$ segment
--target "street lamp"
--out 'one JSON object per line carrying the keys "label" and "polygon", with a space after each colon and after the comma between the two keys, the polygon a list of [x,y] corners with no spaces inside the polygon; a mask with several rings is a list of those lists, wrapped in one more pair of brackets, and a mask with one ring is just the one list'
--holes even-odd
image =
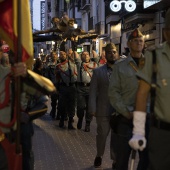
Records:
{"label": "street lamp", "polygon": [[70,0],[65,0],[67,4],[68,2],[69,4]]}
{"label": "street lamp", "polygon": [[78,27],[78,25],[75,21],[74,26],[74,28],[77,29]]}

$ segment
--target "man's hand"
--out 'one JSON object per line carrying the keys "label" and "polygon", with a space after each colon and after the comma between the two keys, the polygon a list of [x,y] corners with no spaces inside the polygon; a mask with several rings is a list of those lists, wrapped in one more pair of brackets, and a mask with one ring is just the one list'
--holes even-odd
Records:
{"label": "man's hand", "polygon": [[21,62],[17,63],[15,63],[13,68],[12,71],[13,69],[13,74],[15,77],[20,76],[21,76],[25,77],[27,74],[27,68],[25,63]]}
{"label": "man's hand", "polygon": [[132,138],[130,139],[129,144],[131,147],[132,148],[135,150],[138,150],[143,151],[143,150],[146,146],[146,140],[144,136],[140,135],[138,135],[134,134]]}

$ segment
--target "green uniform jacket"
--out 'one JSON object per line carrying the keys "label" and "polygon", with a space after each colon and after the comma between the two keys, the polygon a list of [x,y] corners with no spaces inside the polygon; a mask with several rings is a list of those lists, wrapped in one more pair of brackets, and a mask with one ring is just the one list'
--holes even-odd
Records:
{"label": "green uniform jacket", "polygon": [[[166,41],[164,44],[157,48],[156,48],[157,68],[157,83],[156,94],[154,112],[157,118],[166,122],[170,122],[170,78],[170,46],[169,46]],[[148,50],[145,54],[145,64],[142,70],[138,71],[137,76],[141,78],[150,84],[151,84],[152,72],[152,52]]]}
{"label": "green uniform jacket", "polygon": [[111,77],[109,86],[108,93],[110,100],[110,102],[113,107],[116,111],[118,113],[126,117],[127,118],[129,118],[129,112],[131,112],[134,110],[136,94],[138,86],[138,81],[136,75],[136,70],[131,65],[131,64],[137,68],[137,66],[132,58],[133,57],[128,56],[125,60],[113,66],[113,69]]}

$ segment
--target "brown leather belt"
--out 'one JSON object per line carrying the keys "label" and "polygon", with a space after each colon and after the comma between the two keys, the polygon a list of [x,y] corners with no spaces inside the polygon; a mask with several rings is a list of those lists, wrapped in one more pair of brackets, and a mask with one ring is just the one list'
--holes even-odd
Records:
{"label": "brown leather belt", "polygon": [[155,117],[153,120],[153,126],[159,129],[170,131],[170,123],[165,122],[157,119]]}

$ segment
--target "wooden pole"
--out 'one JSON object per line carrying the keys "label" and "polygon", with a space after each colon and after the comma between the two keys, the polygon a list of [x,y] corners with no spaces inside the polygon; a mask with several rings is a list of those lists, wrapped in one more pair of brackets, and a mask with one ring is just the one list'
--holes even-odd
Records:
{"label": "wooden pole", "polygon": [[[20,99],[21,93],[21,84],[20,77],[16,77],[15,80],[15,110],[17,117],[17,122],[16,139],[16,153],[20,153],[21,152],[20,143],[20,124],[21,108],[21,103],[20,105],[21,97]],[[18,34],[17,45],[17,51],[15,61],[17,63],[22,61],[22,54],[21,37],[22,39],[21,34],[21,14],[22,16],[21,11],[21,0],[17,0],[18,13],[17,14],[17,30]]]}

